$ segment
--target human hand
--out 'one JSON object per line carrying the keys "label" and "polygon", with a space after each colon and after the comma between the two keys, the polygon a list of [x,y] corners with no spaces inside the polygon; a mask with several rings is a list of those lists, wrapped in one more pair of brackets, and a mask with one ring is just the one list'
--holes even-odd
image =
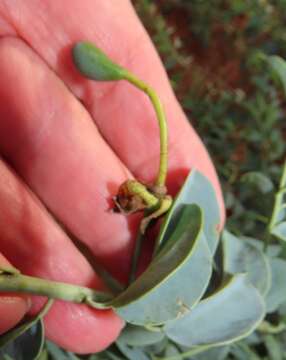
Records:
{"label": "human hand", "polygon": [[[2,83],[0,91],[0,200],[0,250],[11,263],[25,274],[98,288],[103,285],[90,264],[74,245],[72,239],[77,238],[88,247],[98,261],[120,279],[124,279],[129,269],[133,243],[139,220],[138,216],[127,217],[109,212],[113,197],[121,183],[131,176],[150,183],[156,175],[159,158],[159,134],[154,112],[147,97],[125,82],[99,83],[83,79],[72,64],[71,49],[76,41],[85,40],[93,42],[118,63],[129,69],[156,89],[166,109],[169,131],[169,158],[168,187],[172,194],[176,193],[190,169],[195,167],[209,178],[215,187],[223,216],[223,201],[214,168],[201,142],[187,121],[173,94],[160,61],[128,0],[104,0],[68,1],[36,0],[25,2],[18,0],[0,0],[0,76]],[[57,301],[45,318],[46,335],[61,346],[75,352],[84,353],[99,351],[110,344],[119,334],[124,323],[111,311],[99,311],[80,305]],[[16,296],[13,301],[14,317],[4,310],[8,308],[3,296],[0,300],[0,331],[11,327],[27,309],[27,301]],[[35,297],[31,311],[36,311],[43,301]]]}

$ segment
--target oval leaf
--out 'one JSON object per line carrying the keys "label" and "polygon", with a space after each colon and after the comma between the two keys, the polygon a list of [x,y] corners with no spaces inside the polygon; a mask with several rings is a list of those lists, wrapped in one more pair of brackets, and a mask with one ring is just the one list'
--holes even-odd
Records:
{"label": "oval leaf", "polygon": [[124,79],[124,75],[126,72],[126,70],[111,61],[102,51],[92,44],[87,42],[78,42],[74,47],[72,51],[73,60],[77,68],[85,77],[99,81],[108,81],[119,80]]}
{"label": "oval leaf", "polygon": [[268,256],[271,257],[277,257],[280,253],[282,250],[282,248],[280,244],[270,244],[268,245],[266,250],[264,252],[264,242],[260,240],[247,236],[240,236],[240,239],[245,242],[255,247],[261,251],[265,254],[265,257],[267,254],[267,262],[268,260]]}
{"label": "oval leaf", "polygon": [[279,239],[285,241],[286,241],[286,222],[281,222],[272,229],[271,234],[275,236]]}
{"label": "oval leaf", "polygon": [[44,342],[44,328],[42,322],[43,321],[39,321],[30,327],[22,334],[12,341],[7,342],[5,346],[1,346],[0,351],[0,358],[4,360],[4,355],[9,356],[13,359],[21,360],[25,360],[29,359],[32,360],[36,360],[39,356],[42,351]]}
{"label": "oval leaf", "polygon": [[160,341],[164,338],[164,334],[160,331],[150,331],[141,326],[136,326],[129,324],[124,328],[124,329],[122,333],[121,334],[119,339],[121,343],[124,343],[130,346],[144,346],[154,344]]}
{"label": "oval leaf", "polygon": [[200,354],[196,355],[192,357],[192,360],[224,360],[227,358],[230,348],[229,344],[228,346],[218,347],[212,348],[208,350],[204,351]]}
{"label": "oval leaf", "polygon": [[192,170],[187,177],[183,186],[174,201],[172,207],[168,213],[161,228],[157,242],[160,244],[159,251],[161,250],[163,245],[168,239],[172,233],[178,221],[178,217],[180,216],[180,210],[184,204],[196,204],[203,209],[204,221],[203,229],[212,255],[213,255],[217,247],[219,236],[220,213],[215,192],[211,184],[208,179],[196,170]]}
{"label": "oval leaf", "polygon": [[245,174],[241,177],[241,181],[243,182],[253,186],[263,194],[264,194],[268,193],[272,191],[274,187],[273,182],[264,174],[260,172],[258,172],[253,171]]}
{"label": "oval leaf", "polygon": [[267,295],[266,300],[266,308],[267,312],[272,312],[276,311],[279,307],[281,305],[286,301],[286,283],[285,279],[286,269],[286,261],[278,258],[271,258],[269,259],[272,275],[272,280],[271,287]]}
{"label": "oval leaf", "polygon": [[52,305],[54,300],[49,299],[38,314],[35,317],[2,335],[0,338],[0,354],[17,354],[16,358],[20,360],[22,356],[30,355],[26,357],[23,357],[23,359],[36,359],[41,352],[43,347],[44,337],[44,327],[42,322],[42,318],[46,315]]}
{"label": "oval leaf", "polygon": [[236,237],[227,231],[224,231],[222,236],[224,267],[224,271],[231,274],[240,273],[247,273],[251,282],[259,291],[263,296],[266,295],[269,290],[271,283],[271,272],[269,263],[267,258],[260,249],[242,239]]}
{"label": "oval leaf", "polygon": [[[49,357],[49,360],[81,360],[80,358],[73,353],[70,352],[62,349],[57,346],[57,345],[50,341],[46,340],[46,349],[48,353]],[[105,355],[104,360],[107,360],[107,358]],[[106,353],[106,351],[103,352]],[[101,356],[100,359],[102,359]],[[98,355],[97,353],[96,356]]]}
{"label": "oval leaf", "polygon": [[275,55],[273,55],[267,57],[267,60],[270,66],[273,70],[279,79],[282,85],[285,96],[286,94],[286,63],[284,59],[279,56]]}
{"label": "oval leaf", "polygon": [[208,298],[202,301],[188,314],[182,318],[167,323],[164,329],[167,336],[172,340],[184,346],[190,347],[204,345],[223,345],[235,341],[248,335],[254,330],[263,318],[264,314],[264,302],[258,291],[251,285],[246,275],[240,274],[232,278],[218,291]]}
{"label": "oval leaf", "polygon": [[133,348],[126,345],[126,344],[119,341],[117,341],[116,344],[121,353],[129,360],[150,360],[149,356],[146,354],[145,353],[143,349],[137,348]]}
{"label": "oval leaf", "polygon": [[182,313],[189,310],[202,296],[208,284],[211,275],[212,259],[202,229],[202,213],[200,208],[196,205],[185,205],[181,210],[180,217],[176,228],[162,251],[153,260],[145,272],[122,293],[110,303],[117,313],[128,322],[139,325],[160,324],[168,320],[173,319]]}

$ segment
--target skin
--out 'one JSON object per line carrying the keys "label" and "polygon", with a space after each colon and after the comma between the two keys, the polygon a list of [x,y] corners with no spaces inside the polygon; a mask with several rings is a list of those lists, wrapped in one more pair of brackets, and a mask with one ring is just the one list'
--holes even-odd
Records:
{"label": "skin", "polygon": [[[154,112],[146,96],[125,82],[97,83],[82,78],[73,65],[70,52],[75,41],[86,40],[95,43],[115,61],[129,69],[157,90],[166,110],[170,135],[169,142],[170,153],[167,185],[172,196],[176,193],[190,169],[195,167],[207,176],[214,185],[220,205],[222,224],[224,220],[223,201],[215,170],[202,143],[187,121],[171,89],[164,70],[151,42],[139,21],[129,1],[105,0],[65,0],[61,1],[43,0],[0,0],[0,146],[0,250],[5,257],[25,274],[99,288],[104,287],[92,267],[76,248],[71,239],[76,238],[88,246],[94,257],[120,280],[127,278],[135,235],[140,219],[139,215],[125,216],[111,212],[112,200],[121,184],[133,175],[142,181],[151,182],[157,174],[159,149],[159,134]],[[45,319],[47,337],[65,348],[78,353],[99,352],[114,341],[122,329],[123,323],[112,311],[97,311],[87,307],[57,301]],[[0,296],[0,332],[7,330],[17,322],[30,307],[26,297]],[[43,299],[33,298],[31,312],[36,312],[43,303]],[[0,264],[6,261],[1,257]]]}

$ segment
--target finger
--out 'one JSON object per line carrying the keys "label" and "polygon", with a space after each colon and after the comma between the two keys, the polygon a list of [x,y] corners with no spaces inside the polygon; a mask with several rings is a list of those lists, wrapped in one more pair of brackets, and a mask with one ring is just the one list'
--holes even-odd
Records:
{"label": "finger", "polygon": [[[17,324],[23,317],[30,308],[30,301],[27,297],[8,294],[1,294],[0,299],[0,335],[9,330]],[[10,263],[0,254],[0,267],[11,267]]]}
{"label": "finger", "polygon": [[0,88],[0,150],[54,214],[74,236],[83,241],[102,263],[115,274],[126,275],[129,270],[130,255],[132,246],[131,241],[138,223],[135,217],[127,217],[111,212],[112,196],[116,194],[118,187],[130,175],[100,135],[86,111],[64,85],[42,61],[21,41],[14,38],[5,38],[0,41],[0,76],[5,87]]}
{"label": "finger", "polygon": [[[0,159],[0,237],[1,251],[12,263],[24,273],[34,276],[102,289],[102,284],[86,260],[75,248],[64,232],[53,220],[47,211],[8,167]],[[46,330],[47,336],[61,346],[76,352],[82,353],[100,351],[116,339],[123,325],[122,321],[111,311],[102,311],[91,309],[84,305],[78,305],[58,300],[53,306],[45,319]],[[0,328],[7,327],[19,320],[27,308],[26,302],[18,297],[11,299],[11,304],[6,302],[7,319],[0,317]],[[37,312],[44,301],[39,298],[33,298],[33,312]],[[0,312],[5,309],[5,301],[0,300]]]}
{"label": "finger", "polygon": [[216,190],[223,219],[224,209],[221,192],[215,171],[203,144],[188,123],[174,96],[161,63],[149,39],[134,12],[129,1],[125,0],[120,1],[120,7],[116,0],[86,0],[83,7],[81,0],[63,1],[55,3],[50,0],[27,2],[16,0],[12,1],[2,1],[2,11],[6,11],[18,34],[25,39],[64,80],[72,90],[87,106],[103,135],[129,169],[138,177],[149,182],[154,179],[158,166],[159,143],[158,130],[154,112],[151,108],[148,99],[124,82],[104,84],[93,83],[80,78],[72,65],[70,51],[75,41],[86,39],[94,42],[116,61],[128,68],[155,88],[163,102],[168,117],[170,154],[169,159],[169,186],[172,192],[177,191],[190,168],[196,167],[211,180]]}

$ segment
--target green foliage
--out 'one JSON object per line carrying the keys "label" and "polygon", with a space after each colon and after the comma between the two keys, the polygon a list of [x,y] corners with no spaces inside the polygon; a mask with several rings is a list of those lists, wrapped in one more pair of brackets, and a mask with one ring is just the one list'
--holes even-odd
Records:
{"label": "green foliage", "polygon": [[18,333],[15,337],[9,339],[9,342],[6,343],[5,346],[1,345],[0,350],[0,358],[3,359],[7,358],[8,359],[26,360],[27,359],[39,359],[39,355],[42,350],[44,343],[44,330],[43,325],[41,321],[40,321],[30,327],[26,327],[22,334]]}
{"label": "green foliage", "polygon": [[271,271],[268,258],[264,254],[262,250],[258,248],[246,239],[240,239],[225,230],[222,236],[223,255],[224,265],[224,269],[228,274],[243,273],[247,273],[251,282],[259,291],[264,296],[268,293],[271,283]]}
{"label": "green foliage", "polygon": [[52,300],[49,300],[40,312],[34,318],[30,319],[16,327],[0,337],[0,353],[1,359],[6,357],[7,360],[10,358],[20,360],[35,359],[39,359],[41,353],[44,345],[44,329],[42,319],[45,315],[49,309],[52,304]]}
{"label": "green foliage", "polygon": [[[213,188],[207,179],[197,171],[191,171],[184,184],[180,190],[172,206],[165,219],[160,231],[157,242],[157,250],[160,251],[160,245],[165,243],[165,242],[169,237],[180,218],[182,205],[195,203],[202,209],[204,217],[203,229],[212,256],[217,248],[219,236],[220,214],[215,193]],[[200,190],[204,188],[204,192]]]}
{"label": "green foliage", "polygon": [[[173,232],[168,238],[163,248],[154,258],[145,272],[111,303],[117,313],[128,322],[139,325],[149,325],[160,324],[177,317],[185,308],[191,308],[202,296],[208,284],[211,274],[211,267],[212,263],[210,253],[205,236],[202,230],[202,214],[200,208],[196,205],[185,205],[182,209],[179,221]],[[189,286],[183,286],[187,281]]]}
{"label": "green foliage", "polygon": [[[225,231],[219,244],[217,228],[219,220],[218,209],[213,189],[205,178],[195,171],[191,173],[164,222],[157,240],[156,252],[149,268],[114,301],[112,307],[128,321],[145,326],[127,325],[118,341],[103,353],[82,357],[69,353],[48,342],[42,356],[49,354],[49,359],[128,360],[178,359],[205,360],[278,360],[286,358],[286,290],[285,286],[286,254],[285,240],[285,196],[283,182],[278,183],[285,154],[285,135],[286,131],[284,94],[285,88],[285,63],[279,56],[286,56],[285,17],[286,4],[284,0],[267,1],[221,0],[202,1],[176,0],[157,1],[137,0],[136,7],[159,49],[177,95],[192,123],[200,134],[213,157],[223,185],[228,215],[227,227],[231,232]],[[86,74],[99,80],[113,80],[123,75],[100,54],[94,58],[94,52],[91,58],[75,59]],[[94,61],[99,62],[101,67],[94,73]],[[179,304],[172,294],[180,294]],[[174,23],[173,16],[182,20]]]}
{"label": "green foliage", "polygon": [[247,275],[241,274],[233,277],[228,280],[213,294],[202,301],[190,312],[180,319],[169,322],[164,329],[168,337],[172,340],[181,345],[189,347],[208,345],[209,346],[226,344],[237,340],[250,334],[258,325],[264,316],[264,303],[261,297],[257,291],[250,283]]}

